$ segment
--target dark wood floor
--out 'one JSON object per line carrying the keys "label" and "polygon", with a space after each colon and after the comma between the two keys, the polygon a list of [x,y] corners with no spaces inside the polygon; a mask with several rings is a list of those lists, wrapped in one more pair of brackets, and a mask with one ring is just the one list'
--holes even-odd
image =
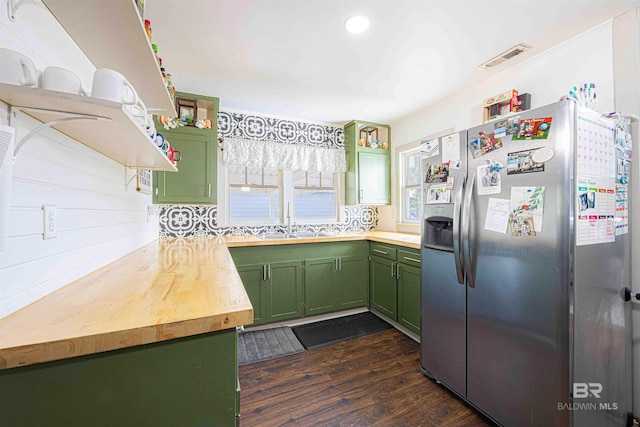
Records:
{"label": "dark wood floor", "polygon": [[395,427],[440,426],[491,426],[492,424],[443,387],[423,375],[419,368],[419,344],[394,329],[381,332],[281,358],[240,367],[239,373],[241,386],[241,427],[259,426],[264,427],[287,425],[296,426],[391,426]]}

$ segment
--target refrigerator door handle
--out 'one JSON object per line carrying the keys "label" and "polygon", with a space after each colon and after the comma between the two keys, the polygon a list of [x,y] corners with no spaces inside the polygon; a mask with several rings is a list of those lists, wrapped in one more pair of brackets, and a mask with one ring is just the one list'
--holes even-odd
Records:
{"label": "refrigerator door handle", "polygon": [[462,176],[462,184],[458,186],[454,196],[453,219],[453,250],[458,283],[464,285],[463,260],[463,255],[461,249],[461,243],[460,239],[461,235],[460,230],[461,223],[460,222],[462,205],[461,207],[462,198],[462,194],[464,190],[464,183],[466,179],[466,176]]}
{"label": "refrigerator door handle", "polygon": [[471,288],[475,287],[475,272],[472,264],[470,238],[470,220],[471,202],[476,175],[474,171],[466,185],[462,217],[462,230],[461,230],[463,245],[465,251],[463,257],[467,278],[467,282]]}

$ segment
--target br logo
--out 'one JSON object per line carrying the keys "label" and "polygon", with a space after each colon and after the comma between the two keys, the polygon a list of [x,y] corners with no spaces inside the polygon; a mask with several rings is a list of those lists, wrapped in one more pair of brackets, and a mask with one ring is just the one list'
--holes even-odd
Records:
{"label": "br logo", "polygon": [[598,383],[573,383],[573,398],[588,398],[590,395],[596,398],[600,398],[600,393],[602,392],[603,388],[602,384]]}

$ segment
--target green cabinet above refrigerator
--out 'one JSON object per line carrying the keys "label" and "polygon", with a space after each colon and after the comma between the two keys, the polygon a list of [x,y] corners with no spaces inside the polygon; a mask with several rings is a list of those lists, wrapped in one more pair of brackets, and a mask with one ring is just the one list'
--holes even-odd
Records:
{"label": "green cabinet above refrigerator", "polygon": [[387,205],[391,204],[390,163],[391,134],[389,125],[354,120],[346,124],[344,128],[347,169],[345,176],[345,200],[347,205],[363,204],[370,205]]}

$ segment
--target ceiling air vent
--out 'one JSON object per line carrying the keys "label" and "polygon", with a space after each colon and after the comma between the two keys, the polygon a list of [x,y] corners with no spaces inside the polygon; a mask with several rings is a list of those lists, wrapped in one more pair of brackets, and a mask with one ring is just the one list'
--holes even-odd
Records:
{"label": "ceiling air vent", "polygon": [[519,44],[504,52],[480,65],[481,68],[489,69],[498,65],[530,49],[531,47],[523,44]]}

